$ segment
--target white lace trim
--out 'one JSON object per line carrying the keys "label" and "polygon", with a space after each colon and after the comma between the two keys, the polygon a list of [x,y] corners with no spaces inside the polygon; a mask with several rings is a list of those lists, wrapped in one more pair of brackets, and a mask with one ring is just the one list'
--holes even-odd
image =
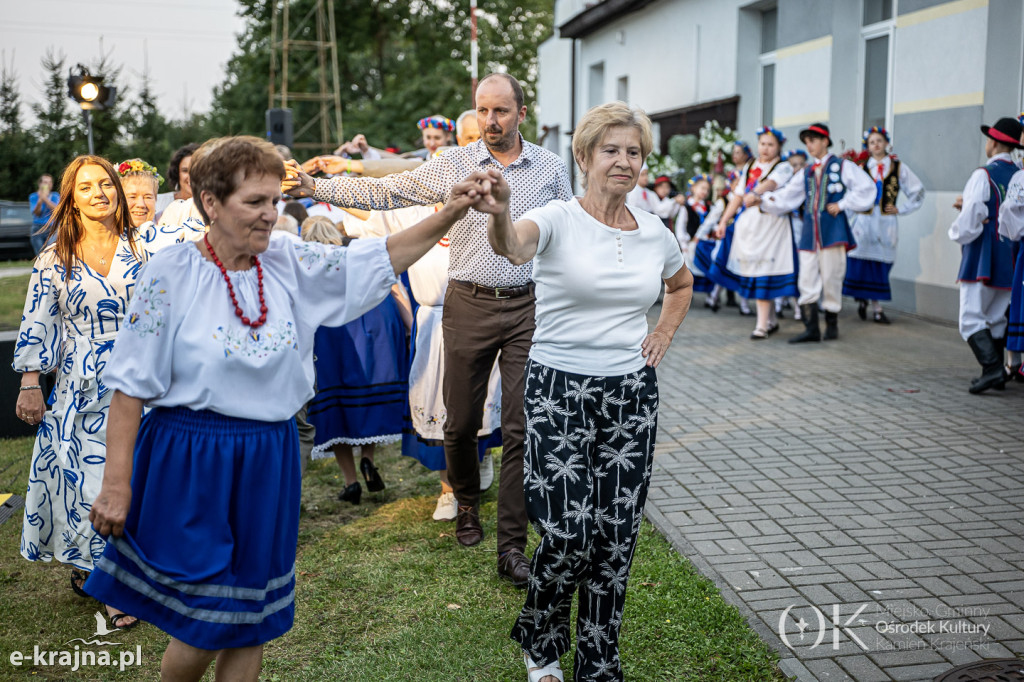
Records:
{"label": "white lace trim", "polygon": [[401,434],[390,434],[386,435],[363,438],[347,438],[341,437],[332,439],[325,443],[315,446],[312,451],[312,459],[322,459],[334,456],[330,449],[336,444],[343,444],[357,446],[369,444],[386,444],[398,442],[402,439]]}

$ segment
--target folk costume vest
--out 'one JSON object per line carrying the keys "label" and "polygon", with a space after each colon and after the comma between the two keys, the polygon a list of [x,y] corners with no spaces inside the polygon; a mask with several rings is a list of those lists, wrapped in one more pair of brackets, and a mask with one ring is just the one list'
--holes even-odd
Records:
{"label": "folk costume vest", "polygon": [[980,282],[990,287],[1010,290],[1013,280],[1013,260],[1012,243],[998,234],[998,218],[999,208],[1011,178],[1018,168],[1011,161],[996,160],[983,167],[988,176],[990,195],[987,202],[988,216],[982,227],[982,233],[972,242],[962,246],[962,259],[958,277],[959,282]]}
{"label": "folk costume vest", "polygon": [[805,178],[806,200],[804,206],[804,227],[797,247],[803,251],[814,251],[819,248],[843,246],[848,250],[854,249],[856,245],[845,211],[833,217],[825,210],[828,204],[838,202],[845,194],[846,189],[841,176],[842,160],[830,154],[820,163],[824,164],[820,178],[816,177],[814,170],[816,164],[807,166],[804,172]]}
{"label": "folk costume vest", "polygon": [[[876,197],[875,204],[879,206],[882,213],[885,214],[886,208],[890,206],[895,207],[900,188],[899,178],[900,162],[895,155],[890,155],[890,172],[882,179],[872,176],[876,186]],[[867,166],[867,158],[859,165],[870,175]],[[866,215],[872,214],[874,209],[862,212]]]}

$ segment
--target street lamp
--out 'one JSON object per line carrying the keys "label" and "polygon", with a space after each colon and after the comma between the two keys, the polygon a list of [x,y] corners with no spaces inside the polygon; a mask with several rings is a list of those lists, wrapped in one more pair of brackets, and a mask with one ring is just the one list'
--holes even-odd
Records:
{"label": "street lamp", "polygon": [[69,96],[79,103],[86,121],[88,138],[88,149],[91,156],[94,152],[91,110],[104,110],[112,106],[116,99],[116,87],[109,87],[105,85],[101,76],[91,76],[87,68],[79,64],[69,72],[68,82]]}

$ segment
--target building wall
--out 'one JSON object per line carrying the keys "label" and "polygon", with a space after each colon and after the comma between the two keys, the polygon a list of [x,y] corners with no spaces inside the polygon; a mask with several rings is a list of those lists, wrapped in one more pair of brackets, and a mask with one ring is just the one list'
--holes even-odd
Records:
{"label": "building wall", "polygon": [[[837,153],[860,144],[863,127],[864,37],[862,33],[862,3],[858,0],[661,0],[619,19],[578,41],[577,118],[583,114],[588,98],[587,73],[592,64],[604,62],[606,100],[614,98],[616,78],[628,76],[630,102],[655,113],[739,94],[738,126],[741,136],[751,137],[760,120],[761,11],[775,6],[778,20],[775,65],[774,123],[791,139],[786,148],[798,147],[798,131],[817,120],[830,124]],[[899,256],[892,272],[894,307],[939,318],[956,319],[958,303],[955,278],[960,250],[945,234],[956,213],[951,205],[973,169],[984,162],[984,139],[978,127],[1024,109],[1024,4],[1019,0],[893,0],[897,10],[891,28],[888,123],[897,155],[923,180],[927,195],[922,209],[901,219]],[[567,104],[556,115],[565,117],[561,130],[568,130],[569,75],[563,61],[547,64],[542,56],[542,103],[550,86]],[[586,7],[583,0],[558,0],[559,23]],[[545,80],[550,65],[566,75]]]}

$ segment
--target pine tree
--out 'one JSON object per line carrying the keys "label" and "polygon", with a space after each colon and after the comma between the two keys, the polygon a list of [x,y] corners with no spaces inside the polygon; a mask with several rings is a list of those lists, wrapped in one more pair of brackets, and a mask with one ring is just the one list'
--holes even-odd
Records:
{"label": "pine tree", "polygon": [[16,76],[12,68],[4,62],[0,66],[0,198],[20,201],[24,201],[32,190],[34,182],[32,167],[25,163],[27,148],[27,135],[22,126],[20,98]]}
{"label": "pine tree", "polygon": [[55,178],[55,186],[59,188],[61,171],[75,156],[86,152],[86,140],[80,132],[81,124],[75,119],[67,92],[67,77],[64,72],[66,59],[63,54],[48,50],[42,59],[44,74],[44,102],[31,105],[37,121],[30,131],[30,141],[33,151],[33,166],[35,175],[50,174]]}

